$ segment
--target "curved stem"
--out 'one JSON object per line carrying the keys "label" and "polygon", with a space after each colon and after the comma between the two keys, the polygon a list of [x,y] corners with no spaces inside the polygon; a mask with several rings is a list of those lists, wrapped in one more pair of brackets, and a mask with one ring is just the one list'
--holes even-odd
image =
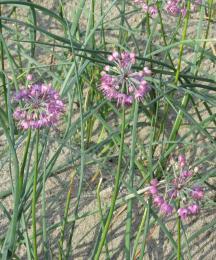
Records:
{"label": "curved stem", "polygon": [[104,229],[103,230],[100,242],[96,253],[94,257],[95,260],[99,260],[100,255],[106,238],[109,228],[112,218],[115,207],[116,201],[118,195],[119,189],[119,185],[121,174],[121,168],[123,156],[124,139],[125,129],[125,108],[123,105],[122,117],[121,134],[120,149],[118,161],[117,172],[115,176],[115,183],[114,190],[112,195],[111,204],[109,212]]}
{"label": "curved stem", "polygon": [[39,129],[37,129],[36,132],[36,136],[35,153],[35,161],[34,178],[33,186],[32,203],[32,221],[33,239],[33,248],[34,260],[38,260],[37,249],[37,244],[36,227],[36,210],[37,192],[37,187],[38,169],[38,157],[39,139]]}

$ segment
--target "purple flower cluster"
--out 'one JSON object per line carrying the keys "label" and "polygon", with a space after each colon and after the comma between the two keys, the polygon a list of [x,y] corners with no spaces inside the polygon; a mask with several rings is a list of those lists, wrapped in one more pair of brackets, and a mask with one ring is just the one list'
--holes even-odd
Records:
{"label": "purple flower cluster", "polygon": [[178,166],[180,171],[179,175],[174,177],[167,185],[167,190],[165,195],[163,196],[160,195],[158,187],[159,183],[157,179],[152,179],[150,183],[149,192],[152,196],[154,205],[159,208],[161,213],[164,215],[171,215],[174,209],[171,204],[175,201],[177,202],[180,201],[180,206],[177,211],[178,214],[181,218],[183,220],[190,216],[196,215],[199,213],[200,209],[199,201],[204,198],[204,191],[202,187],[194,184],[192,180],[193,174],[192,172],[186,169],[186,160],[184,155],[180,155],[178,159]]}
{"label": "purple flower cluster", "polygon": [[153,18],[155,18],[157,16],[158,12],[157,8],[155,4],[149,5],[146,4],[144,0],[134,0],[134,3],[140,5],[145,13],[147,13]]}
{"label": "purple flower cluster", "polygon": [[108,58],[109,61],[114,63],[114,66],[105,66],[103,71],[101,73],[101,82],[99,87],[108,100],[113,100],[117,102],[117,104],[124,105],[130,105],[136,100],[141,101],[144,97],[150,90],[150,87],[144,77],[151,75],[151,71],[145,66],[142,70],[138,72],[132,72],[132,65],[134,65],[136,61],[135,54],[131,52],[127,52],[119,53],[115,51]]}
{"label": "purple flower cluster", "polygon": [[150,193],[153,198],[153,202],[156,207],[159,207],[160,211],[162,214],[167,216],[172,214],[173,210],[173,206],[164,199],[164,197],[159,194],[158,185],[159,183],[157,179],[152,179],[150,183],[151,184],[149,190]]}
{"label": "purple flower cluster", "polygon": [[[166,12],[170,14],[170,15],[177,16],[181,14],[183,16],[185,16],[187,11],[186,6],[186,1],[184,0],[168,0],[166,4],[165,3],[165,8]],[[197,6],[201,4],[202,2],[202,0],[194,0],[192,4],[191,2],[191,11],[194,12],[197,10]]]}
{"label": "purple flower cluster", "polygon": [[186,8],[185,3],[184,1],[176,0],[168,0],[165,6],[165,8],[166,12],[170,14],[170,15],[177,16],[181,14],[183,15],[181,16],[185,16],[186,14]]}
{"label": "purple flower cluster", "polygon": [[40,84],[32,84],[27,88],[23,88],[18,91],[14,95],[13,99],[15,103],[21,102],[19,106],[17,106],[13,114],[14,119],[18,121],[19,127],[25,130],[30,128],[35,129],[51,126],[57,123],[61,114],[64,110],[64,105],[57,91],[53,89],[50,85]]}

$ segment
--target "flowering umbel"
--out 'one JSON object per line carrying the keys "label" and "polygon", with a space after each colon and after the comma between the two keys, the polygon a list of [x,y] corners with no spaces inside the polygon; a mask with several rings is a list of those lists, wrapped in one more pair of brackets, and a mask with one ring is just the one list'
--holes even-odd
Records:
{"label": "flowering umbel", "polygon": [[193,177],[194,173],[188,170],[186,164],[186,159],[184,155],[179,155],[178,160],[178,166],[179,174],[171,179],[166,185],[166,190],[165,195],[162,196],[159,191],[159,183],[157,179],[152,179],[150,183],[149,192],[152,196],[154,205],[159,208],[161,213],[164,215],[171,215],[174,209],[172,205],[175,201],[177,206],[180,202],[179,208],[177,209],[177,213],[181,218],[183,220],[190,216],[197,215],[200,210],[200,202],[204,197],[204,189],[200,186],[193,182]]}
{"label": "flowering umbel", "polygon": [[[187,7],[186,9],[187,2],[184,0],[168,0],[165,5],[165,8],[166,12],[170,14],[170,15],[177,16],[181,14],[183,16],[185,16],[187,12]],[[202,4],[202,0],[193,0],[192,2],[191,0],[190,10],[191,12],[195,12],[197,11],[197,7]]]}
{"label": "flowering umbel", "polygon": [[141,5],[139,6],[143,8],[142,9],[144,12],[149,14],[152,18],[156,18],[158,14],[158,10],[156,4],[156,3],[151,4],[151,5],[146,3],[146,1],[144,0],[134,0],[134,3],[138,5]]}
{"label": "flowering umbel", "polygon": [[[187,7],[186,9],[187,3],[187,1],[185,0],[166,0],[164,7],[164,10],[169,14],[173,16],[177,16],[182,15],[183,17],[185,16],[187,12]],[[133,2],[141,7],[145,13],[148,13],[152,18],[156,18],[158,14],[158,12],[157,5],[155,0],[151,1],[151,3],[148,2],[148,5],[146,0],[133,0]],[[190,6],[190,12],[195,12],[197,11],[199,6],[202,4],[202,0],[192,0]]]}
{"label": "flowering umbel", "polygon": [[131,52],[127,52],[119,53],[115,51],[108,58],[109,61],[114,63],[114,66],[105,66],[103,71],[101,73],[101,82],[99,88],[107,98],[107,99],[116,101],[118,104],[125,105],[131,105],[135,99],[139,101],[143,99],[145,95],[150,91],[150,87],[144,77],[151,75],[151,71],[145,66],[142,71],[136,72],[132,72],[132,65],[134,65],[136,61],[135,54]]}
{"label": "flowering umbel", "polygon": [[64,110],[64,106],[63,102],[60,97],[58,92],[51,87],[50,85],[46,85],[42,83],[32,84],[27,87],[29,88],[23,88],[16,92],[13,98],[14,102],[19,103],[15,110],[13,114],[14,119],[18,122],[19,127],[25,130],[30,128],[35,129],[46,127],[54,125],[58,122],[60,116]]}

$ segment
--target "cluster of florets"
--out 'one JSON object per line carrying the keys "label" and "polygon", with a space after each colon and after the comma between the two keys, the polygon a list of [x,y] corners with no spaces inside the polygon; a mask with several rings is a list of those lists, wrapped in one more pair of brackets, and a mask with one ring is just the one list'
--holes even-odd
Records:
{"label": "cluster of florets", "polygon": [[[185,16],[187,11],[186,5],[186,1],[184,0],[168,0],[166,4],[165,5],[165,9],[170,15],[177,16],[181,14],[183,16]],[[195,12],[196,11],[198,6],[202,3],[202,0],[194,0],[191,4],[190,10],[193,12]]]}
{"label": "cluster of florets", "polygon": [[166,186],[166,191],[164,196],[160,195],[159,188],[159,183],[157,179],[152,179],[150,183],[149,192],[152,196],[154,205],[159,208],[161,213],[164,215],[171,215],[174,209],[173,204],[178,204],[180,201],[180,206],[177,210],[178,215],[180,216],[182,220],[186,219],[188,217],[196,215],[200,212],[200,200],[202,200],[204,196],[204,189],[200,186],[193,183],[193,177],[194,173],[186,169],[186,160],[184,155],[180,155],[178,159],[178,166],[180,173],[171,180]]}
{"label": "cluster of florets", "polygon": [[136,100],[141,101],[144,97],[150,90],[149,85],[145,79],[145,77],[151,75],[151,71],[145,66],[142,71],[136,72],[132,72],[132,65],[134,65],[136,61],[135,54],[131,52],[127,52],[119,53],[115,51],[109,57],[108,55],[108,60],[114,64],[114,66],[105,66],[101,74],[101,82],[99,87],[108,100],[112,100],[116,101],[119,105],[130,105]]}
{"label": "cluster of florets", "polygon": [[156,4],[152,4],[150,5],[146,4],[144,0],[134,0],[134,3],[140,5],[145,13],[147,13],[153,18],[155,18],[158,14],[158,12]]}
{"label": "cluster of florets", "polygon": [[[58,92],[51,87],[50,85],[46,85],[41,83],[42,84],[32,84],[27,87],[29,88],[23,88],[18,91],[14,94],[13,101],[21,105],[17,106],[13,114],[14,119],[18,121],[18,126],[25,130],[30,128],[35,129],[51,126],[57,123],[61,114],[64,110],[64,106],[63,102],[60,97]],[[26,79],[30,80],[30,76]]]}

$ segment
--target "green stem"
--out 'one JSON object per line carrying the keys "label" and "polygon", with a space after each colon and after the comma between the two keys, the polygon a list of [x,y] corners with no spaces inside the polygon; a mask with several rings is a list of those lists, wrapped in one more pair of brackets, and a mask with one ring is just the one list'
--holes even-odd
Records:
{"label": "green stem", "polygon": [[[172,144],[172,141],[175,140],[175,139],[177,135],[183,119],[183,113],[180,109],[174,123],[169,139],[170,142],[169,143],[167,146],[167,150],[169,149]],[[182,42],[180,45],[180,46],[178,63],[175,78],[175,84],[177,85],[179,78],[181,67],[181,63],[184,47]],[[186,38],[187,31],[190,15],[190,1],[188,1],[187,4],[187,14],[185,20],[182,36],[182,40],[183,42]],[[184,109],[187,107],[189,100],[190,96],[187,92],[183,97],[181,105]]]}
{"label": "green stem", "polygon": [[[208,2],[209,10],[209,14],[207,26],[205,36],[204,38],[207,39],[208,37],[209,32],[211,23],[211,20],[214,8],[212,8],[213,6],[213,0],[209,0]],[[198,74],[199,69],[202,62],[202,61],[204,54],[207,42],[208,41],[204,41],[200,57],[197,63],[196,67],[195,76],[199,75]]]}
{"label": "green stem", "polygon": [[[104,218],[101,204],[100,191],[100,187],[102,182],[102,178],[101,178],[98,185],[96,192],[97,196],[98,206],[100,215],[101,221],[102,230],[104,230]],[[106,259],[110,259],[108,247],[107,240],[105,244],[106,254]]]}
{"label": "green stem", "polygon": [[20,198],[19,193],[20,195],[19,188],[19,162],[17,156],[14,142],[8,130],[8,126],[6,124],[5,115],[4,111],[0,108],[0,120],[1,126],[3,129],[9,145],[10,150],[10,154],[13,160],[12,161],[14,177],[15,178],[14,191],[13,195],[14,197],[14,203],[12,219],[11,218],[10,226],[8,229],[1,251],[1,260],[4,260],[11,259],[13,255],[15,242],[16,242],[17,228],[17,223],[18,213]]}
{"label": "green stem", "polygon": [[140,238],[144,225],[146,221],[147,213],[148,208],[145,208],[144,211],[143,215],[138,231],[135,239],[134,246],[133,250],[132,259],[136,259],[136,253],[138,246]]}
{"label": "green stem", "polygon": [[[181,64],[182,58],[184,47],[184,43],[181,43],[180,46],[178,62],[175,78],[175,83],[177,84],[178,82],[181,68]],[[183,42],[186,38],[187,31],[188,25],[190,14],[190,1],[188,1],[187,4],[187,12],[184,25],[183,30],[182,36],[182,40]]]}
{"label": "green stem", "polygon": [[[5,107],[6,113],[7,115],[7,108],[8,110],[7,102],[8,104],[7,99],[7,92],[6,83],[4,71],[5,70],[4,59],[4,49],[3,44],[4,43],[0,42],[0,47],[1,63],[1,69],[3,73],[2,74],[2,83],[4,95]],[[0,34],[2,34],[2,21],[0,18]],[[2,9],[0,4],[0,16],[2,16]],[[3,35],[2,36],[3,38]]]}
{"label": "green stem", "polygon": [[[94,121],[95,121],[93,116],[89,118],[86,123],[86,132],[87,138],[86,136],[87,142],[86,140],[87,146],[90,144],[92,136],[93,131]],[[86,96],[85,100],[84,109],[85,112],[88,111],[89,105],[90,107],[93,103],[94,101],[94,93],[93,88],[89,88],[89,89]],[[94,84],[93,83],[91,80],[90,85]]]}
{"label": "green stem", "polygon": [[[71,248],[74,231],[76,220],[77,215],[79,207],[83,185],[84,178],[85,162],[85,144],[84,140],[85,134],[84,124],[83,115],[83,103],[82,105],[83,99],[83,94],[82,90],[83,90],[79,79],[78,72],[78,64],[75,58],[74,62],[75,64],[76,79],[76,83],[77,83],[79,100],[80,110],[80,173],[79,178],[80,176],[78,191],[76,205],[74,211],[75,220],[74,221],[71,226],[71,230],[67,245],[66,259],[69,259],[69,255],[72,254],[72,250]],[[72,41],[71,42],[71,46],[73,50],[73,48]]]}
{"label": "green stem", "polygon": [[115,176],[115,183],[114,190],[112,195],[111,204],[109,212],[104,229],[102,233],[101,239],[96,253],[94,257],[94,260],[99,260],[100,255],[106,238],[109,228],[113,214],[115,208],[116,200],[118,195],[119,189],[119,185],[121,174],[121,170],[123,155],[124,140],[125,130],[125,107],[123,106],[122,116],[121,135],[120,148],[118,161],[117,172]]}
{"label": "green stem", "polygon": [[150,215],[151,202],[149,199],[147,206],[147,213],[144,227],[143,234],[143,238],[141,251],[140,255],[139,260],[142,260],[144,258],[146,243],[147,245],[147,237],[149,229]]}
{"label": "green stem", "polygon": [[25,149],[24,154],[23,160],[22,162],[20,171],[19,176],[19,191],[21,197],[22,194],[23,180],[25,167],[28,153],[29,152],[29,148],[31,137],[31,129],[28,130],[28,135]]}
{"label": "green stem", "polygon": [[121,2],[121,6],[120,17],[121,15],[120,26],[121,26],[119,32],[119,42],[120,46],[122,44],[124,44],[124,30],[123,25],[124,27],[125,16],[124,18],[125,14],[125,0],[122,0]]}
{"label": "green stem", "polygon": [[45,188],[46,178],[46,167],[44,167],[43,180],[42,179],[43,184],[42,193],[42,225],[43,239],[43,243],[44,257],[45,259],[49,259],[50,258],[48,246],[47,232],[46,217],[46,192]]}
{"label": "green stem", "polygon": [[37,249],[37,242],[36,225],[36,210],[37,192],[37,187],[38,169],[38,159],[39,141],[39,129],[37,129],[36,132],[36,136],[35,153],[35,160],[34,177],[33,187],[32,202],[32,221],[33,239],[33,248],[34,260],[38,260]]}
{"label": "green stem", "polygon": [[[16,33],[17,48],[18,52],[17,50],[18,54],[18,59],[20,71],[20,75],[21,74],[23,73],[23,69],[22,69],[23,67],[21,53],[21,46],[20,42],[21,43],[19,31],[19,27],[17,23],[15,23]],[[16,20],[18,20],[17,9],[14,10]]]}
{"label": "green stem", "polygon": [[[137,101],[136,100],[135,104],[133,121],[132,138],[131,150],[130,159],[129,177],[129,181],[131,185],[132,188],[133,186],[134,168],[135,154],[135,150],[137,138],[137,130],[138,112],[138,108],[139,106]],[[126,227],[125,242],[126,256],[125,254],[126,259],[130,260],[130,244],[131,236],[132,218],[132,204],[133,200],[132,199],[128,201],[127,210],[127,220]]]}
{"label": "green stem", "polygon": [[[151,56],[152,50],[152,46],[151,42],[152,44],[151,33],[150,17],[150,16],[148,12],[146,14],[146,23],[147,37],[148,39],[146,47],[144,53],[144,58],[149,52],[150,54],[150,60],[151,58],[150,64],[150,68],[152,68],[152,54]],[[146,0],[146,4],[149,5],[149,0]],[[152,91],[155,95],[154,90],[152,90]]]}
{"label": "green stem", "polygon": [[[169,140],[171,142],[168,144],[168,148],[167,151],[172,145],[172,141],[174,141],[178,133],[178,131],[181,125],[183,118],[184,113],[183,112],[182,110],[179,110],[176,120],[175,119],[174,125],[171,132]],[[187,106],[190,98],[190,96],[191,95],[187,94],[183,97],[181,105],[184,110]]]}
{"label": "green stem", "polygon": [[[30,23],[34,25],[33,29],[30,29],[30,33],[31,49],[31,57],[33,57],[34,59],[35,53],[35,48],[36,36],[37,30],[35,28],[37,25],[37,21],[36,12],[33,6],[30,6],[31,14],[30,12],[29,19]],[[31,0],[29,0],[27,1],[31,3]]]}
{"label": "green stem", "polygon": [[72,173],[70,182],[68,194],[67,195],[65,208],[64,212],[64,216],[61,228],[61,235],[59,241],[59,260],[62,260],[63,258],[63,245],[65,233],[65,230],[67,222],[69,207],[71,199],[72,190],[74,178],[75,177],[75,173],[76,172]]}
{"label": "green stem", "polygon": [[[101,44],[103,47],[106,52],[106,42],[104,30],[104,23],[102,20],[101,25]],[[104,6],[104,1],[102,0],[100,2],[100,15],[102,18],[103,14]]]}
{"label": "green stem", "polygon": [[[157,2],[157,6],[160,24],[161,26],[161,33],[165,46],[172,44],[175,38],[181,23],[181,19],[182,17],[180,15],[177,22],[176,29],[173,34],[169,43],[167,43],[165,30],[164,27],[162,18],[160,10],[160,4],[161,3]],[[161,123],[159,127],[158,131],[155,131],[154,139],[157,141],[158,141],[164,131],[166,121],[169,113],[170,107],[169,103],[165,103],[164,111],[164,115],[162,119],[161,118]],[[172,59],[171,55],[169,51],[166,51],[165,55],[164,56],[164,61],[166,61],[167,56],[172,66],[175,73],[176,73],[175,65]],[[153,149],[153,154],[156,148],[156,144],[155,147]],[[156,123],[158,118],[156,116]],[[162,70],[163,68],[165,66],[162,66]],[[161,75],[161,80],[162,78],[162,73]],[[173,96],[172,94],[171,97]]]}

